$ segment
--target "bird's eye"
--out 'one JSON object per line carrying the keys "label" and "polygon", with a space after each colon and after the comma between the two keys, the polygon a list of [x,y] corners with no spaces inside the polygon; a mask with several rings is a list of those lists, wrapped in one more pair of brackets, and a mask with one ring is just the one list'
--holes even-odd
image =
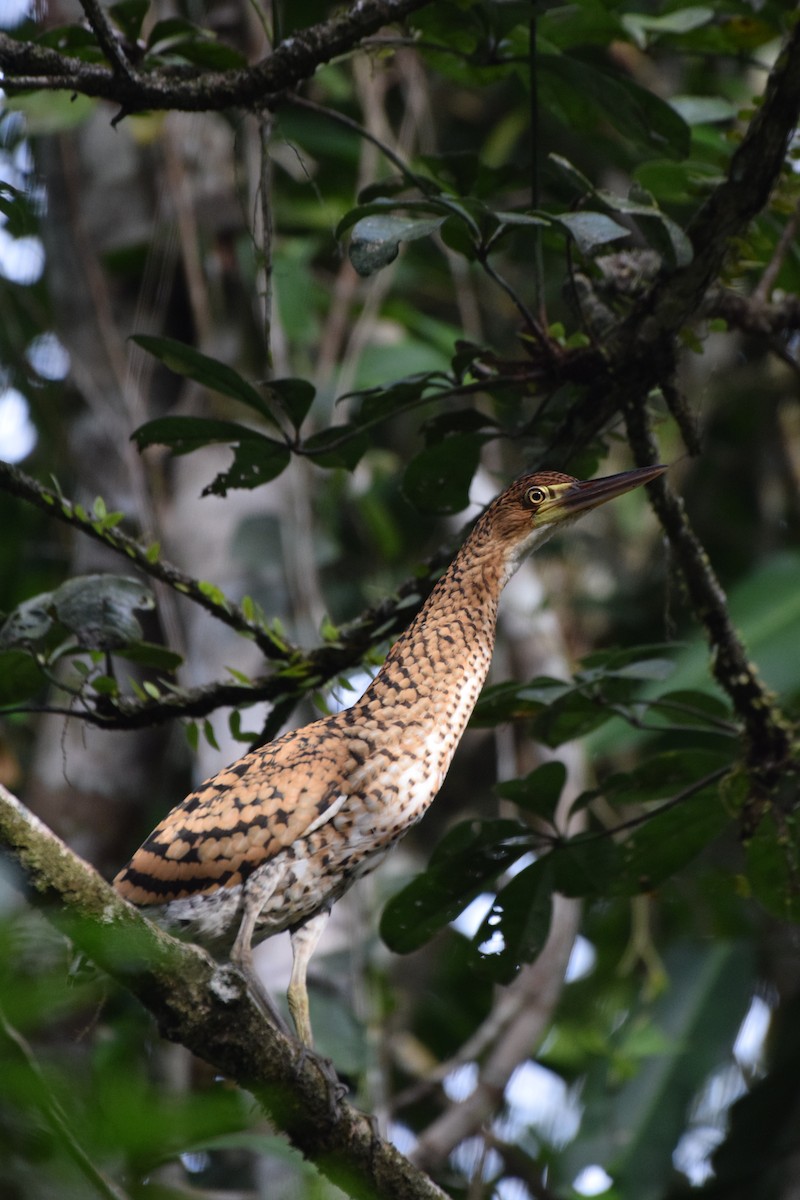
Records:
{"label": "bird's eye", "polygon": [[532,506],[538,506],[545,500],[545,493],[541,487],[532,487],[527,490],[525,497],[528,504]]}

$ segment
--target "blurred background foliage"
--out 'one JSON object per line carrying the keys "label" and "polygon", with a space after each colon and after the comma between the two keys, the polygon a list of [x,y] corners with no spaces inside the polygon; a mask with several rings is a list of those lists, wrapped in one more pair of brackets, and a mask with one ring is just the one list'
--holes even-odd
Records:
{"label": "blurred background foliage", "polygon": [[[684,226],[725,172],[795,13],[784,3],[575,0],[567,4],[438,0],[323,68],[271,112],[117,114],[111,105],[44,89],[6,98],[0,119],[0,458],[21,464],[48,492],[0,491],[0,779],[108,876],[174,801],[250,743],[355,698],[481,506],[522,469],[546,466],[584,476],[631,466],[621,418],[588,435],[570,423],[592,380],[559,379],[553,363],[601,346],[657,277],[692,257]],[[635,492],[545,549],[508,587],[493,674],[437,805],[382,871],[343,903],[312,970],[314,1031],[361,1104],[459,1198],[652,1200],[685,1195],[789,1199],[798,1195],[798,867],[792,779],[780,821],[768,816],[743,846],[737,819],[746,793],[741,725],[709,671],[708,653],[645,497]],[[157,1037],[146,1013],[100,977],[18,899],[10,866],[0,896],[0,1190],[6,1197],[328,1197],[334,1193],[263,1124],[248,1097]],[[798,177],[794,146],[769,205],[729,250],[723,278],[683,331],[674,379],[701,449],[690,457],[662,392],[640,397],[755,664],[789,716],[800,699],[800,410],[798,406]],[[141,68],[233,69],[331,14],[325,3],[126,0],[108,8],[119,39]],[[76,2],[19,3],[4,15],[5,32],[96,63],[104,54]],[[734,319],[727,294],[787,313],[782,326]],[[261,962],[274,991],[286,986],[285,948],[266,944]],[[165,562],[195,581],[193,591],[156,567]],[[138,559],[117,535],[138,540]]]}

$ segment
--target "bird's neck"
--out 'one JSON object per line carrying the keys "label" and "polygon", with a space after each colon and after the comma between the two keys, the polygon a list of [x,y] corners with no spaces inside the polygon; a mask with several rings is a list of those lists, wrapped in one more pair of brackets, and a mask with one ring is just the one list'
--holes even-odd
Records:
{"label": "bird's neck", "polygon": [[464,727],[489,669],[495,639],[498,603],[501,591],[517,565],[492,548],[490,537],[485,535],[479,523],[434,589],[408,630],[393,646],[381,670],[359,703],[370,708],[406,709],[409,719],[431,725],[457,712],[457,723]]}

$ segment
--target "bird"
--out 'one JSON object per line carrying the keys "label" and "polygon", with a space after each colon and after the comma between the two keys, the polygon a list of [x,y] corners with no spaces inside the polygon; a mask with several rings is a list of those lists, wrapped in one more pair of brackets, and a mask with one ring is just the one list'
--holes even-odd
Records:
{"label": "bird", "polygon": [[313,1047],[307,987],[307,967],[335,902],[361,877],[374,870],[403,835],[419,821],[439,792],[488,672],[494,647],[499,599],[504,586],[530,551],[585,513],[660,476],[667,467],[655,464],[585,482],[554,470],[523,474],[488,505],[409,627],[392,646],[378,674],[354,705],[289,732],[241,757],[202,784],[168,813],[112,881],[117,893],[171,931],[189,938],[238,968],[276,1027],[286,1034],[288,1026],[253,968],[253,944],[286,930],[290,932],[293,962],[286,1002],[301,1047]]}

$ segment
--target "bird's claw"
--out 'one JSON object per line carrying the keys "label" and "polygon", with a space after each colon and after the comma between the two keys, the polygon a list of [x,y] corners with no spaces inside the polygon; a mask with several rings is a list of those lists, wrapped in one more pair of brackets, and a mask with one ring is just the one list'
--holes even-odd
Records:
{"label": "bird's claw", "polygon": [[298,1044],[298,1052],[294,1061],[294,1069],[299,1073],[308,1061],[313,1062],[326,1085],[328,1098],[329,1117],[332,1121],[337,1116],[340,1104],[347,1094],[349,1089],[345,1083],[339,1078],[332,1060],[319,1054],[303,1042]]}

